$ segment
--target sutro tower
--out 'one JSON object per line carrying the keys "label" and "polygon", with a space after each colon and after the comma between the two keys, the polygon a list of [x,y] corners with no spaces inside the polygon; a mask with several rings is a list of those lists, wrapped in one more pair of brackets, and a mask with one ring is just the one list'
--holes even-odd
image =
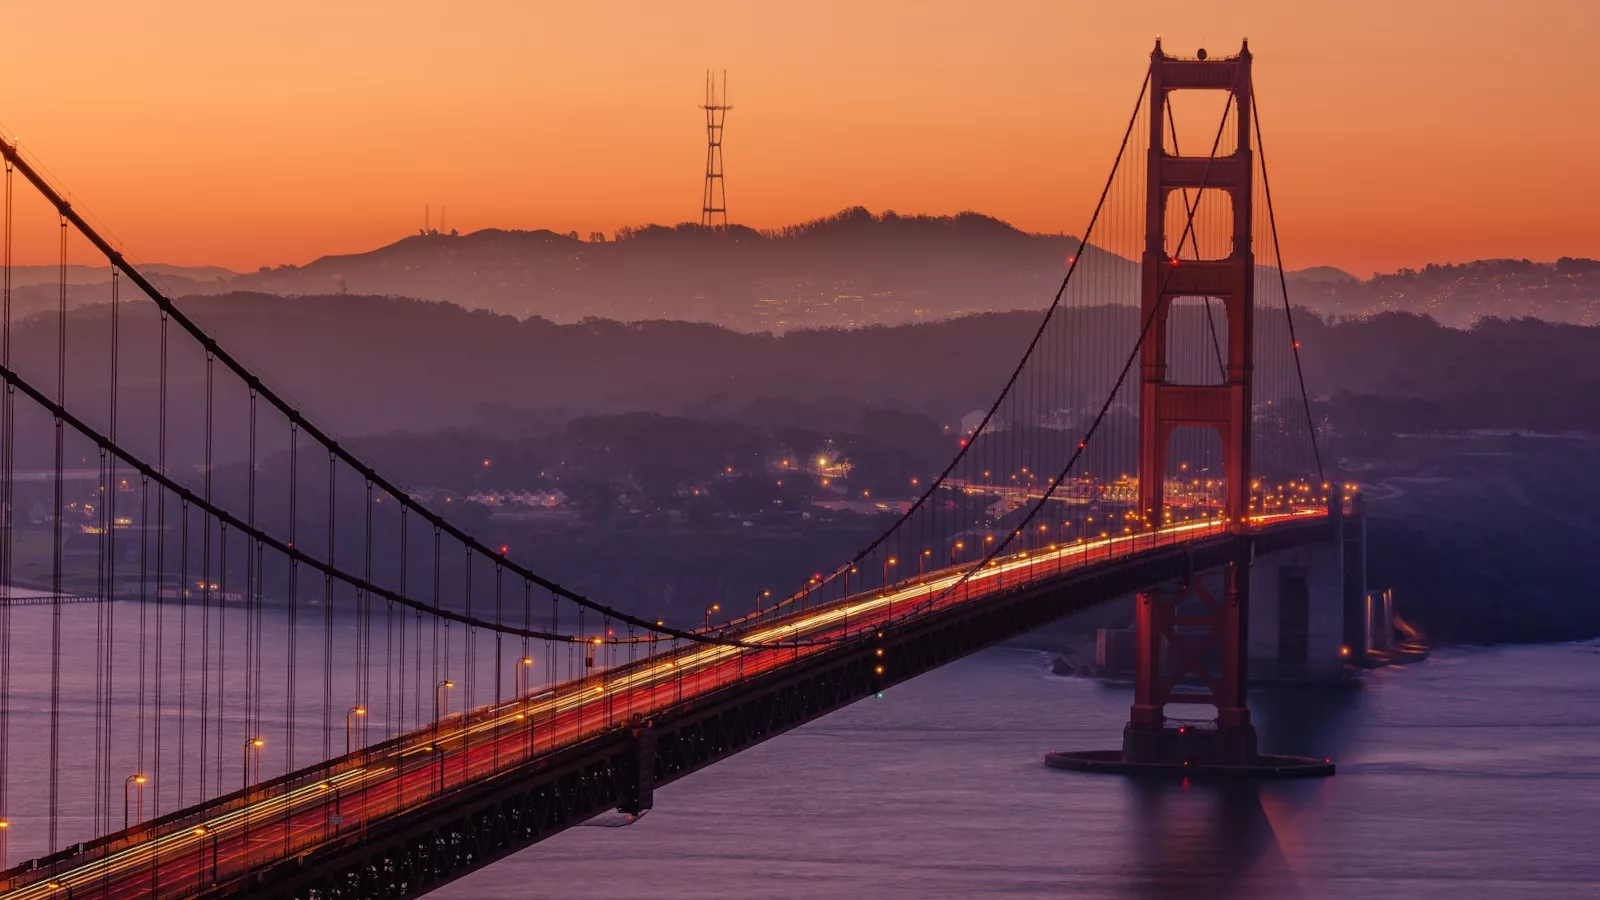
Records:
{"label": "sutro tower", "polygon": [[727,228],[728,224],[723,166],[722,140],[725,116],[732,107],[727,104],[727,74],[723,71],[721,96],[719,101],[714,72],[707,70],[705,101],[700,108],[705,110],[708,147],[702,209],[701,225],[708,228],[715,227]]}

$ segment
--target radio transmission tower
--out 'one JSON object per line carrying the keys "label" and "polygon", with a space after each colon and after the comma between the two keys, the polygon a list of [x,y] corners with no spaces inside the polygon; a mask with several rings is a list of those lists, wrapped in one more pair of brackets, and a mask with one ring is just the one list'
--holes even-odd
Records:
{"label": "radio transmission tower", "polygon": [[716,227],[726,229],[728,224],[723,166],[722,139],[726,113],[733,108],[727,102],[727,73],[723,71],[721,96],[719,100],[714,72],[707,70],[705,101],[701,108],[706,114],[708,148],[702,208],[701,226],[709,228]]}

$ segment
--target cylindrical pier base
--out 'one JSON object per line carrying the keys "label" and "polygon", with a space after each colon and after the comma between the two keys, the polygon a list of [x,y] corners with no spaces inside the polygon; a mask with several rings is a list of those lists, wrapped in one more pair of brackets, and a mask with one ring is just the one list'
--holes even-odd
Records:
{"label": "cylindrical pier base", "polygon": [[1123,749],[1119,750],[1089,751],[1054,751],[1046,754],[1045,763],[1053,768],[1127,775],[1204,779],[1273,779],[1332,776],[1336,769],[1330,760],[1291,756],[1261,754],[1256,751],[1254,728],[1247,724],[1237,728],[1198,728],[1187,726],[1152,728],[1130,724],[1125,728]]}

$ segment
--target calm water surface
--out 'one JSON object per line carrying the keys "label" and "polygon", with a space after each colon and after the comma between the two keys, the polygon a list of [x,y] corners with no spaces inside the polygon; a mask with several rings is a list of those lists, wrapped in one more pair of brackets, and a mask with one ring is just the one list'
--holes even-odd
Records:
{"label": "calm water surface", "polygon": [[1418,665],[1370,673],[1361,691],[1336,693],[1257,692],[1252,700],[1265,749],[1330,756],[1341,766],[1333,779],[1246,788],[1137,782],[1047,769],[1040,760],[1047,749],[1115,747],[1131,696],[1128,688],[1050,676],[1042,655],[1000,648],[969,658],[827,717],[656,792],[656,809],[632,827],[578,827],[440,891],[440,898],[962,898],[966,897],[1199,898],[1600,898],[1600,647],[1564,645],[1444,651]]}

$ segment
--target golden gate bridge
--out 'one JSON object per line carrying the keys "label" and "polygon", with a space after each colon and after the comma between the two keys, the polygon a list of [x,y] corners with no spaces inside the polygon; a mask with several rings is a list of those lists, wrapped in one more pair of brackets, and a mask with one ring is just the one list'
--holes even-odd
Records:
{"label": "golden gate bridge", "polygon": [[[1252,572],[1285,553],[1300,570],[1341,552],[1358,497],[1326,481],[1300,370],[1246,46],[1230,58],[1172,57],[1158,43],[1081,242],[1031,340],[970,438],[890,528],[839,566],[733,622],[673,624],[551,581],[509,548],[488,545],[361,459],[219,343],[93,225],[16,143],[0,141],[5,164],[3,337],[0,341],[0,586],[29,581],[38,607],[0,606],[0,897],[397,897],[419,895],[609,809],[642,814],[659,788],[767,738],[945,663],[1098,603],[1138,594],[1136,697],[1120,751],[1052,754],[1052,763],[1071,767],[1223,774],[1331,774],[1331,764],[1258,753],[1246,699]],[[60,303],[42,322],[53,341],[12,342],[13,239],[32,228],[60,251]],[[68,314],[66,266],[99,256],[114,268],[106,303]],[[1211,727],[1192,729],[1165,714],[1173,702],[1213,707]],[[1126,271],[1081,265],[1094,252],[1136,261]],[[1221,100],[1190,117],[1189,95]],[[87,460],[95,476],[67,482]],[[75,596],[105,601],[65,608]]]}

